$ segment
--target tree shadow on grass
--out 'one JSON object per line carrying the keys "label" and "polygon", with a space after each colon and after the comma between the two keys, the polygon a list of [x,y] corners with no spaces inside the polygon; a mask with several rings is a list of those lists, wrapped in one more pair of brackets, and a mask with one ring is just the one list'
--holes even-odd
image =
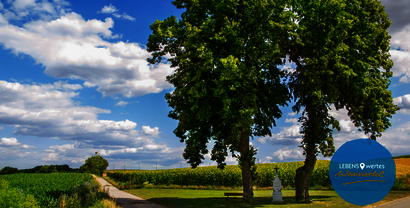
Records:
{"label": "tree shadow on grass", "polygon": [[[283,197],[284,203],[275,204],[271,203],[272,198],[264,197],[254,197],[253,202],[251,203],[242,203],[242,199],[229,199],[229,201],[226,200],[226,197],[220,196],[222,197],[198,198],[182,198],[174,197],[152,198],[148,200],[151,202],[157,204],[162,205],[168,208],[214,208],[212,207],[221,208],[249,207],[254,207],[254,208],[270,206],[287,207],[287,206],[300,204],[301,205],[305,204],[306,205],[312,204],[312,202],[296,202],[294,196],[287,196]],[[329,201],[328,199],[335,196],[317,195],[311,197],[314,202],[320,202]]]}

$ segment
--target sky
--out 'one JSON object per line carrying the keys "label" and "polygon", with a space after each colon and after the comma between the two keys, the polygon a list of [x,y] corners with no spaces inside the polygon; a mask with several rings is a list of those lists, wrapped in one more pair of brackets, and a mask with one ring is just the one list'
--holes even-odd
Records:
{"label": "sky", "polygon": [[[133,0],[114,1],[98,0],[71,0],[1,0],[0,10],[0,168],[10,166],[22,169],[39,165],[66,164],[74,168],[80,167],[86,159],[97,152],[109,161],[109,169],[154,169],[190,167],[182,157],[184,146],[173,133],[178,123],[167,116],[171,109],[163,96],[174,89],[166,80],[166,76],[175,71],[169,64],[163,63],[154,66],[147,63],[146,59],[151,55],[146,49],[147,40],[151,31],[149,27],[156,19],[162,20],[171,15],[179,17],[183,10],[177,9],[171,4],[171,0],[153,0],[149,1]],[[382,2],[392,22],[389,32],[392,37],[390,54],[394,64],[390,87],[395,103],[402,108],[391,119],[392,126],[377,141],[383,145],[394,155],[410,154],[410,83],[410,9],[410,0],[383,0]],[[301,137],[299,133],[300,125],[296,120],[300,115],[292,112],[290,107],[282,107],[283,117],[277,120],[277,126],[272,129],[272,136],[256,137],[251,142],[258,149],[257,162],[264,163],[298,161],[304,160],[303,151],[299,148]],[[342,109],[338,111],[332,109],[331,114],[340,121],[341,132],[333,132],[336,149],[347,141],[367,137],[358,131],[347,116],[347,111]],[[210,155],[206,155],[202,165],[216,165],[210,159]],[[228,156],[227,164],[238,164],[235,158]],[[319,155],[318,159],[331,159]],[[213,144],[209,142],[208,149],[212,148]]]}

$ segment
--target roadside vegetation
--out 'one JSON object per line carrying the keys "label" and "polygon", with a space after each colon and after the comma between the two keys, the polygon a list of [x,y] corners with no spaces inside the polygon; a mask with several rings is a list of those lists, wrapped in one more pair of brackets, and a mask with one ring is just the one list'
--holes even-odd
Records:
{"label": "roadside vegetation", "polygon": [[[0,176],[0,207],[36,207],[59,208],[75,208],[92,207],[96,208],[101,207],[111,207],[103,205],[107,203],[106,200],[110,199],[108,195],[102,191],[100,184],[90,174],[74,173],[52,173],[50,174],[13,174]],[[115,206],[115,202],[111,203]]]}
{"label": "roadside vegetation", "polygon": [[91,173],[101,175],[102,171],[108,166],[108,162],[96,153],[96,155],[90,157],[82,167],[81,169],[72,169],[67,165],[53,165],[37,166],[33,168],[20,170],[12,167],[5,167],[0,170],[0,207],[24,207],[30,208],[34,207],[49,208],[82,208],[86,207],[95,208],[114,208],[119,207],[103,190],[100,184]]}

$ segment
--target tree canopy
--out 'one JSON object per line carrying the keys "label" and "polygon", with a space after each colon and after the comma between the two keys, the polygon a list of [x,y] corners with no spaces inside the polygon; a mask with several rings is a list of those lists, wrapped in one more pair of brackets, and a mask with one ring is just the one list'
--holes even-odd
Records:
{"label": "tree canopy", "polygon": [[86,159],[85,164],[80,167],[81,172],[89,172],[93,174],[95,174],[101,177],[105,169],[106,170],[109,165],[108,161],[104,158],[97,153],[99,152],[96,152],[95,155],[92,156]]}
{"label": "tree canopy", "polygon": [[324,156],[332,156],[335,151],[332,134],[334,129],[340,130],[339,122],[329,113],[332,106],[337,110],[345,108],[348,112],[349,117],[358,129],[368,135],[370,139],[376,140],[391,124],[389,120],[398,108],[393,102],[391,91],[388,89],[392,75],[391,69],[393,65],[389,52],[389,45],[390,37],[387,30],[391,23],[380,2],[376,0],[337,0],[311,1],[298,0],[289,2],[289,9],[292,13],[292,28],[289,32],[288,44],[284,45],[288,49],[289,60],[295,63],[296,69],[289,74],[289,86],[296,104],[291,108],[296,112],[303,112],[300,118],[302,138],[302,147],[306,156],[305,165],[297,171],[296,179],[296,200],[308,199],[309,178],[316,160],[316,156],[319,152]]}
{"label": "tree canopy", "polygon": [[166,78],[175,88],[174,92],[166,94],[166,99],[172,109],[168,116],[179,121],[178,125],[174,132],[186,145],[183,157],[194,167],[198,166],[208,152],[207,143],[213,140],[214,144],[211,154],[211,159],[217,162],[219,168],[223,168],[228,151],[242,153],[238,158],[243,168],[243,175],[249,183],[244,186],[244,191],[252,195],[251,174],[250,167],[255,151],[249,144],[249,136],[263,136],[271,133],[271,129],[275,124],[275,119],[280,117],[282,113],[278,106],[284,106],[290,99],[290,93],[282,79],[285,74],[278,66],[282,64],[287,53],[280,46],[284,40],[286,32],[276,20],[282,18],[283,5],[276,5],[261,1],[185,1],[179,0],[172,2],[176,7],[186,9],[179,21],[173,16],[162,21],[158,20],[150,26],[153,32],[149,38],[148,51],[153,52],[149,62],[153,64],[160,63],[164,55],[169,54],[173,57],[167,60],[175,67],[175,72]]}
{"label": "tree canopy", "polygon": [[[167,60],[176,71],[166,78],[176,88],[173,92],[167,93],[165,97],[172,109],[168,116],[180,122],[174,132],[186,146],[183,156],[194,167],[198,166],[208,152],[207,145],[212,139],[214,143],[210,158],[217,162],[219,168],[223,168],[228,151],[241,153],[238,157],[244,183],[244,192],[253,195],[252,188],[251,168],[256,151],[249,144],[249,137],[271,135],[271,129],[282,113],[279,107],[287,105],[292,97],[296,104],[292,107],[293,111],[303,113],[299,119],[303,136],[301,145],[306,156],[305,165],[298,169],[296,177],[296,199],[308,199],[308,190],[309,180],[319,152],[325,156],[331,156],[335,151],[332,134],[334,129],[340,130],[339,122],[329,113],[333,105],[335,109],[347,109],[349,117],[358,128],[374,140],[391,125],[389,120],[398,108],[392,101],[391,91],[388,89],[390,82],[392,62],[389,54],[389,37],[387,29],[391,24],[380,2],[376,0],[249,0],[204,1],[186,0],[176,0],[172,3],[178,8],[185,9],[179,20],[173,15],[162,21],[157,20],[150,27],[152,31],[147,46],[153,57],[147,59],[153,65]],[[283,70],[281,66],[287,60],[293,62],[297,67],[289,71]],[[172,57],[163,61],[163,56]]]}

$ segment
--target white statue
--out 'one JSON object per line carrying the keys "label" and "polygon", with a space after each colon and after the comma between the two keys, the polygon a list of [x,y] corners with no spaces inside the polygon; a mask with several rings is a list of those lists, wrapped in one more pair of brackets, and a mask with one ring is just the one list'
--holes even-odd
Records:
{"label": "white statue", "polygon": [[277,171],[279,169],[276,165],[275,171],[276,169],[276,176],[273,182],[273,198],[272,203],[281,203],[283,202],[282,197],[281,186],[281,182],[278,176]]}

